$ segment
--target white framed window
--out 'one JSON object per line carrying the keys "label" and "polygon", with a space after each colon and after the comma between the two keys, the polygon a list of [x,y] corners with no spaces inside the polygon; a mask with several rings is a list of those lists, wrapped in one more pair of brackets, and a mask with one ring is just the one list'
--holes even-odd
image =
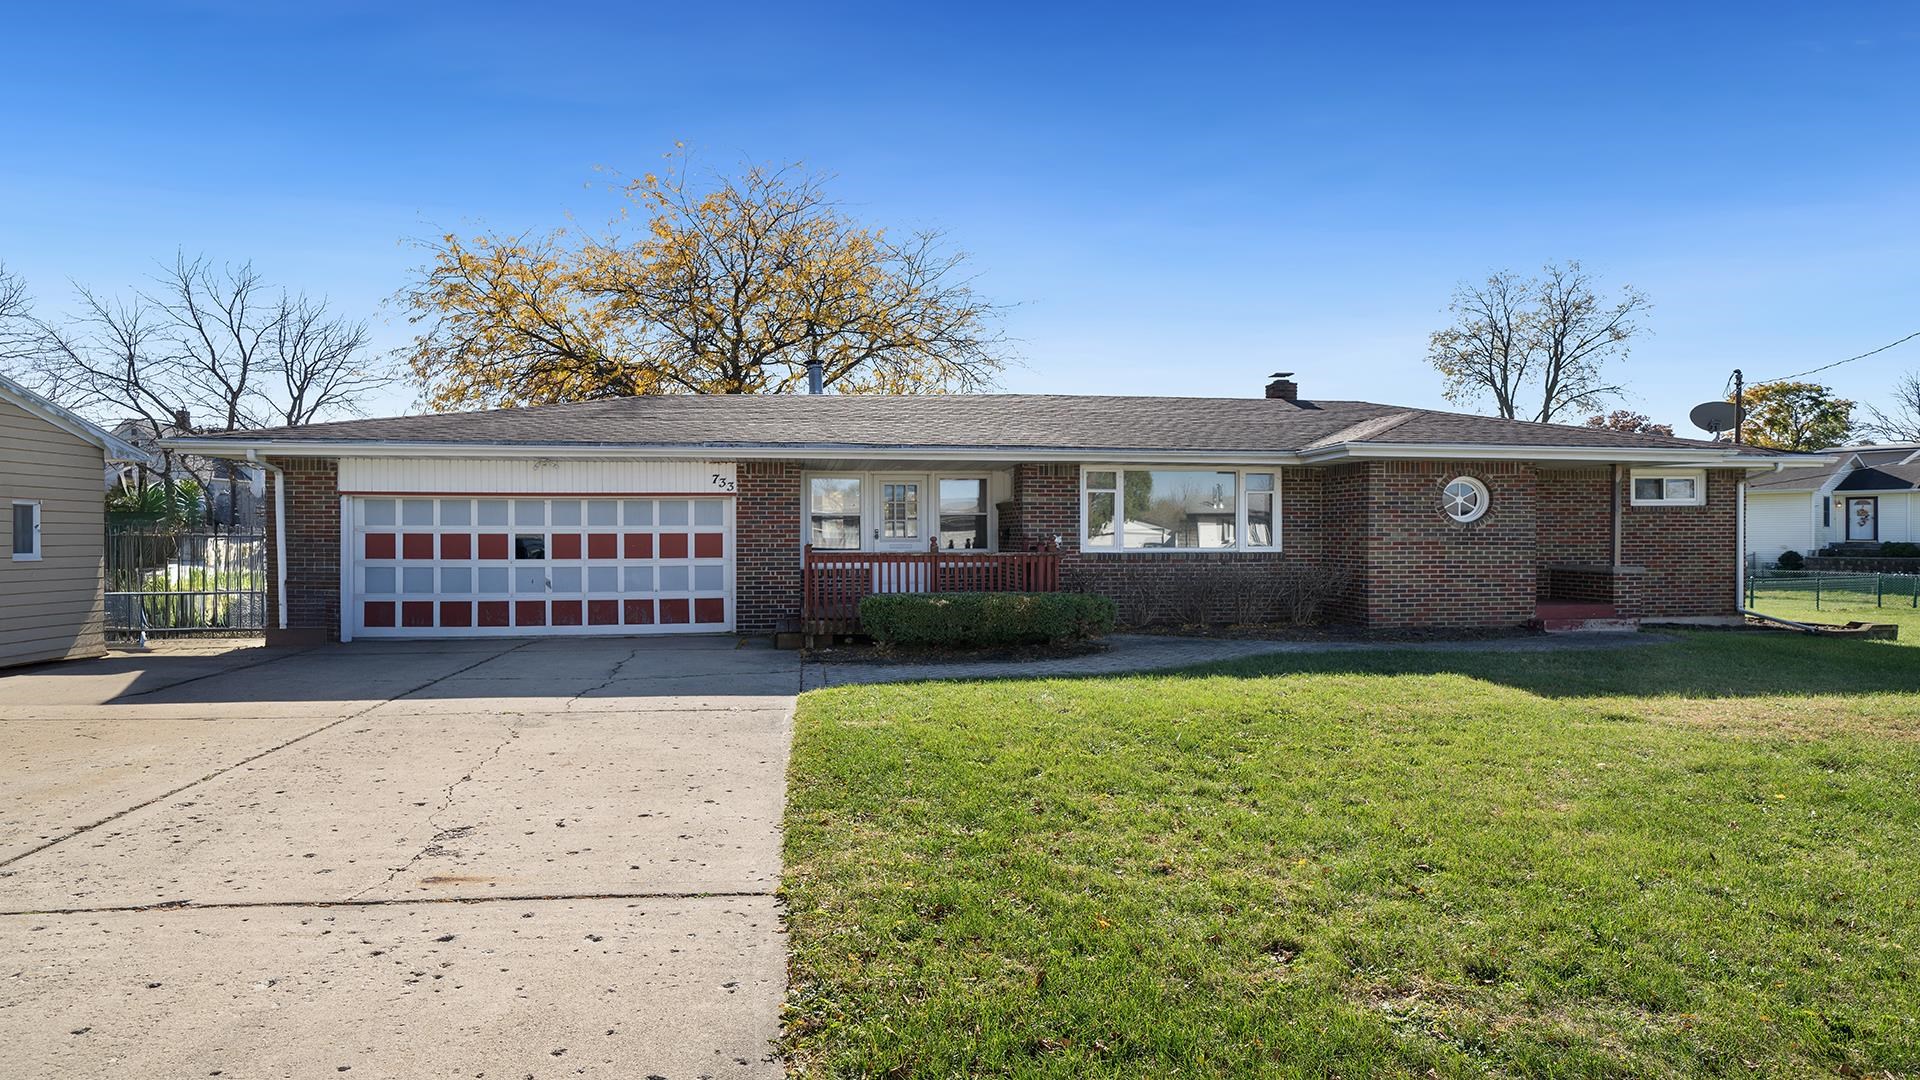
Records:
{"label": "white framed window", "polygon": [[804,542],[819,551],[860,551],[864,550],[925,551],[935,539],[942,550],[988,553],[995,550],[994,474],[985,472],[844,472],[807,473],[803,479]]}
{"label": "white framed window", "polygon": [[1132,467],[1091,465],[1082,467],[1081,522],[1080,548],[1087,551],[1142,552],[1271,551],[1281,547],[1279,474],[1273,470],[1202,467]]}
{"label": "white framed window", "polygon": [[1699,506],[1705,504],[1706,486],[1705,470],[1693,469],[1634,469],[1630,475],[1631,494],[1630,503],[1635,506]]}
{"label": "white framed window", "polygon": [[990,549],[988,482],[985,477],[942,477],[937,480],[939,546],[943,549],[986,551]]}
{"label": "white framed window", "polygon": [[1484,516],[1490,506],[1490,493],[1485,484],[1478,479],[1468,476],[1459,476],[1448,482],[1442,490],[1441,503],[1443,512],[1454,522],[1464,524],[1473,522]]}
{"label": "white framed window", "polygon": [[862,479],[857,476],[815,476],[808,481],[809,519],[808,542],[817,550],[859,550],[862,546]]}
{"label": "white framed window", "polygon": [[41,506],[39,501],[14,500],[11,507],[12,523],[11,551],[13,561],[36,561],[42,559]]}

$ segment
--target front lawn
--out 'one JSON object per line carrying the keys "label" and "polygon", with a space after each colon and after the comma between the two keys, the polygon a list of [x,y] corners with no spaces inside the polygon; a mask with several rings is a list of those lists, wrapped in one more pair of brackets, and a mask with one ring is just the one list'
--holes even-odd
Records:
{"label": "front lawn", "polygon": [[1696,633],[1677,644],[1592,653],[1386,653],[1277,657],[1173,676],[840,688],[804,696],[797,721],[785,836],[792,970],[787,1047],[802,1075],[1004,1076],[1911,1075],[1920,1065],[1920,647],[1782,635]]}

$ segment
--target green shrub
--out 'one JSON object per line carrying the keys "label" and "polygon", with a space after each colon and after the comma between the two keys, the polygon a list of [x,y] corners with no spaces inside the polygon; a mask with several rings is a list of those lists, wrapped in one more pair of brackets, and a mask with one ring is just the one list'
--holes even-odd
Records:
{"label": "green shrub", "polygon": [[1804,568],[1804,560],[1799,552],[1790,550],[1782,553],[1776,563],[1778,569],[1790,571],[1797,571]]}
{"label": "green shrub", "polygon": [[1111,631],[1115,617],[1115,603],[1105,596],[1083,593],[936,593],[928,594],[877,594],[862,599],[859,613],[866,632],[883,643],[907,645],[980,646],[1057,643],[1089,639]]}
{"label": "green shrub", "polygon": [[1880,557],[1893,558],[1920,558],[1920,544],[1905,542],[1889,542],[1881,545],[1878,553]]}

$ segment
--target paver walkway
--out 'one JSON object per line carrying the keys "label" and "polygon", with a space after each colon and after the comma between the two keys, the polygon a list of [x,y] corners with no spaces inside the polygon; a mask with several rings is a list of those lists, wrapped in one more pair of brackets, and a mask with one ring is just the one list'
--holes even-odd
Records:
{"label": "paver walkway", "polygon": [[1672,634],[1572,633],[1451,641],[1400,642],[1256,640],[1126,634],[1109,635],[1104,652],[1055,659],[1018,661],[969,661],[934,663],[807,662],[803,685],[810,690],[831,686],[928,680],[1094,676],[1171,669],[1273,654],[1301,654],[1352,651],[1407,651],[1541,652],[1631,648],[1674,641]]}

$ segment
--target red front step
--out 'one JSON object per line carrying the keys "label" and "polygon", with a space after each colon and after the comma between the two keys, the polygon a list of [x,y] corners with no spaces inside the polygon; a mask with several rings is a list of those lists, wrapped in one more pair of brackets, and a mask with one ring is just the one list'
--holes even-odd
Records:
{"label": "red front step", "polygon": [[1638,630],[1638,619],[1621,616],[1616,608],[1611,604],[1563,601],[1541,601],[1536,603],[1536,615],[1531,625],[1548,633],[1572,632],[1633,632]]}

